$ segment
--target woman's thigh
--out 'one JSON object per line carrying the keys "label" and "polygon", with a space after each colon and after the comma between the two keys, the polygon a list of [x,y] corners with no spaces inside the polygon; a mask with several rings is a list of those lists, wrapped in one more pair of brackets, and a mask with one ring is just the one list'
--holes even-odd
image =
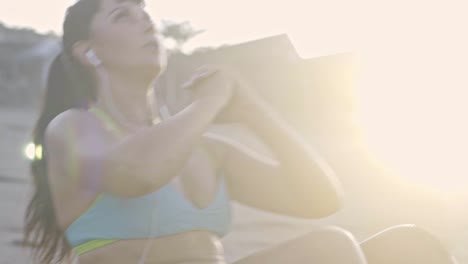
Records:
{"label": "woman's thigh", "polygon": [[372,236],[361,243],[361,247],[366,257],[369,264],[394,264],[413,263],[436,264],[456,264],[455,260],[441,242],[429,233],[422,229],[413,225],[398,225],[384,230]]}
{"label": "woman's thigh", "polygon": [[290,240],[280,244],[256,253],[252,255],[237,261],[233,264],[282,264],[286,263],[317,264],[366,264],[364,255],[360,248],[358,243],[355,239],[349,232],[337,227],[324,227],[295,239]]}

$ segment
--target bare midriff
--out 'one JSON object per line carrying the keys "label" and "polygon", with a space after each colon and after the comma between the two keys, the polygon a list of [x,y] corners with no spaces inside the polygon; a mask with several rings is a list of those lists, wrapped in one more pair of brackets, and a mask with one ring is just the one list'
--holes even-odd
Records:
{"label": "bare midriff", "polygon": [[226,264],[223,247],[219,237],[215,234],[208,231],[196,230],[194,231],[189,231],[173,235],[161,237],[153,239],[141,239],[121,240],[79,256],[79,263],[83,264],[100,263],[104,264],[108,263],[117,264],[137,264],[142,255],[145,248],[150,242],[150,247],[147,253],[145,264],[169,264],[182,263],[205,264]]}

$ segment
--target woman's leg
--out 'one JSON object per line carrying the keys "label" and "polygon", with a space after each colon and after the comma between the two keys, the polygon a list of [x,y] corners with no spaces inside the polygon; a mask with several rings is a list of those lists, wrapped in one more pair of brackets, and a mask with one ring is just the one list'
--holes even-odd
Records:
{"label": "woman's leg", "polygon": [[366,264],[365,256],[360,248],[358,243],[355,239],[349,232],[337,227],[325,227],[295,239],[290,240],[247,257],[236,262],[233,264],[283,264],[287,263],[310,264]]}
{"label": "woman's leg", "polygon": [[366,257],[369,264],[405,264],[409,263],[418,264],[456,264],[455,260],[439,240],[424,230],[413,225],[399,225],[382,231],[372,236],[361,243],[361,247]]}

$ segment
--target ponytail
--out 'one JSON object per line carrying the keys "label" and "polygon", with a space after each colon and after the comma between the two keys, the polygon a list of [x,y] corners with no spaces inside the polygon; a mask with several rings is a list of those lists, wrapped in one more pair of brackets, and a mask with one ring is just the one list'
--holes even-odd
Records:
{"label": "ponytail", "polygon": [[30,168],[35,188],[34,193],[26,210],[25,218],[26,222],[23,244],[31,244],[36,247],[34,257],[38,258],[41,263],[52,263],[61,261],[70,255],[71,249],[63,233],[58,224],[50,190],[47,173],[47,158],[44,144],[44,137],[45,131],[48,125],[56,116],[65,111],[72,108],[85,108],[91,101],[95,100],[96,93],[91,81],[92,80],[90,75],[86,78],[82,79],[83,86],[78,87],[77,77],[76,73],[85,73],[84,69],[74,68],[73,62],[67,61],[67,57],[63,52],[55,57],[50,66],[44,98],[40,114],[33,131],[33,144],[40,153],[36,153],[36,157],[31,161]]}
{"label": "ponytail", "polygon": [[49,123],[59,114],[69,109],[76,108],[87,108],[89,104],[95,101],[97,96],[95,79],[91,72],[72,56],[73,45],[81,40],[88,40],[90,36],[91,21],[100,8],[101,0],[78,0],[67,9],[66,15],[63,23],[62,52],[55,57],[50,66],[47,78],[47,82],[40,113],[32,133],[32,140],[36,150],[36,157],[31,161],[30,168],[34,185],[34,191],[25,213],[25,225],[23,245],[33,245],[33,256],[37,259],[34,263],[42,263],[46,264],[59,263],[71,256],[71,247],[58,224],[47,174],[47,148],[44,144],[44,134]]}
{"label": "ponytail", "polygon": [[33,131],[33,143],[37,150],[41,151],[31,163],[30,168],[35,188],[35,191],[27,208],[25,216],[26,224],[24,238],[24,244],[33,244],[36,248],[34,257],[38,257],[41,263],[50,263],[59,262],[69,256],[71,252],[71,248],[57,222],[47,175],[47,158],[44,144],[44,137],[45,131],[49,123],[59,114],[69,109],[76,108],[87,108],[90,102],[96,100],[96,89],[91,74],[84,67],[69,59],[65,52],[63,52],[55,57],[50,66],[42,108],[40,114]]}

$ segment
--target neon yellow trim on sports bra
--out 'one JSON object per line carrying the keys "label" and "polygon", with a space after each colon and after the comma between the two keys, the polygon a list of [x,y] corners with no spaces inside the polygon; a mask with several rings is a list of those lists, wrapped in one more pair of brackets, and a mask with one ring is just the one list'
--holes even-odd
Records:
{"label": "neon yellow trim on sports bra", "polygon": [[[111,243],[110,241],[114,242],[117,240],[104,239],[100,239],[98,240],[92,240],[79,245],[74,247],[73,248],[78,256],[87,252],[106,245]],[[86,209],[82,215],[89,211],[103,196],[103,193],[99,193],[96,197],[87,210]],[[73,223],[69,225],[71,225],[75,222],[71,222]],[[75,221],[79,218],[80,217],[78,217]]]}
{"label": "neon yellow trim on sports bra", "polygon": [[97,239],[95,240],[91,240],[79,245],[73,248],[78,256],[90,251],[94,250],[101,247],[108,245],[117,241],[119,240],[117,239]]}

